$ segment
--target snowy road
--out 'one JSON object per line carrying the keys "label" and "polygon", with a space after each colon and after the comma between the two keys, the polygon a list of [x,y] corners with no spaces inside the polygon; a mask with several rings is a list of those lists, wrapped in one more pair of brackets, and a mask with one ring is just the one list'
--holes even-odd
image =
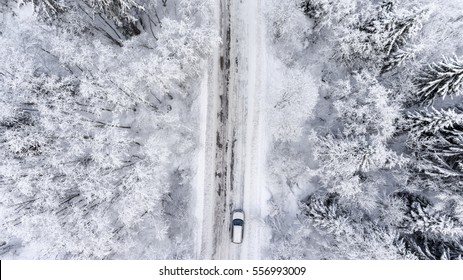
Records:
{"label": "snowy road", "polygon": [[[223,42],[210,59],[208,71],[202,82],[201,108],[201,140],[204,145],[199,158],[199,173],[197,177],[196,216],[201,226],[196,235],[196,257],[204,259],[260,259],[263,246],[268,238],[268,233],[263,222],[266,212],[266,203],[267,195],[264,182],[265,151],[264,106],[266,88],[266,57],[261,9],[261,0],[245,0],[239,1],[221,0],[215,8],[215,21]],[[242,244],[233,244],[230,240],[230,214],[235,209],[243,209],[246,215],[244,239]]]}

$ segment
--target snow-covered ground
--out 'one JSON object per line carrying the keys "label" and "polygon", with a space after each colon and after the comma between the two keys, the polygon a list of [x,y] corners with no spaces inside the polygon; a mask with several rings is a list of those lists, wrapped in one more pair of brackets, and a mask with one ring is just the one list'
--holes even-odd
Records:
{"label": "snow-covered ground", "polygon": [[[196,201],[192,205],[195,212],[196,223],[195,240],[195,256],[197,259],[206,258],[212,254],[213,238],[212,230],[214,225],[215,206],[215,161],[216,145],[217,117],[215,117],[219,109],[218,93],[222,84],[221,82],[220,67],[219,63],[222,44],[215,47],[212,56],[208,59],[201,85],[200,104],[200,145],[197,156],[198,166],[194,185],[195,189],[194,196]],[[213,5],[213,15],[212,20],[217,32],[221,33],[221,16],[222,0]]]}
{"label": "snow-covered ground", "polygon": [[[264,220],[268,213],[267,203],[269,195],[266,185],[265,167],[266,159],[266,150],[268,143],[265,108],[268,91],[268,71],[265,29],[262,6],[264,1],[258,0],[256,1],[243,1],[237,8],[238,21],[246,26],[241,46],[235,49],[240,50],[238,70],[241,74],[239,82],[241,86],[239,96],[243,96],[245,103],[243,108],[246,130],[243,138],[245,145],[242,152],[244,164],[241,171],[244,175],[242,202],[244,208],[247,212],[247,226],[240,257],[242,259],[262,259],[262,251],[268,243],[270,236],[270,231]],[[237,27],[236,30],[243,30]]]}

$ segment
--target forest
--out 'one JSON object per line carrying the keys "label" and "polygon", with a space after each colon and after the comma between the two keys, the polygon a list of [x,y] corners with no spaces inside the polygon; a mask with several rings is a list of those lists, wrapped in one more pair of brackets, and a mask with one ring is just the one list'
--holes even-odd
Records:
{"label": "forest", "polygon": [[[297,94],[303,98],[317,98],[316,103],[295,104],[287,110],[299,110],[298,106],[306,107],[303,119],[291,118],[292,124],[299,128],[299,133],[289,139],[273,138],[273,155],[269,162],[272,187],[275,194],[272,202],[274,210],[268,220],[277,232],[272,239],[273,247],[269,252],[274,259],[460,259],[463,251],[462,127],[461,87],[463,83],[463,55],[460,41],[462,29],[461,5],[460,1],[390,0],[375,1],[357,0],[273,1],[267,12],[269,33],[275,53],[285,68],[305,72],[297,81],[315,81],[316,87],[310,86],[299,89]],[[293,200],[294,211],[283,208],[287,200]],[[271,104],[278,104],[285,94],[279,94]]]}
{"label": "forest", "polygon": [[198,78],[203,70],[204,59],[218,40],[208,25],[209,5],[205,1],[86,0],[45,0],[13,1],[1,2],[0,45],[0,154],[0,257],[5,258],[61,259],[166,259],[191,258],[192,244],[188,230],[188,207],[192,169],[190,162],[197,145],[195,128],[198,119],[190,109],[198,93]]}

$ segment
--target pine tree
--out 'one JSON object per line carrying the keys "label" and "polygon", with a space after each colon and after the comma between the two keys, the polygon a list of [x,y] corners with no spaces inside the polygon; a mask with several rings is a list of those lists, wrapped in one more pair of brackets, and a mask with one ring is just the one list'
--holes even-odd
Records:
{"label": "pine tree", "polygon": [[326,15],[328,2],[324,1],[314,0],[302,0],[300,4],[301,7],[304,13],[311,18],[312,18],[317,21],[319,21],[322,17]]}
{"label": "pine tree", "polygon": [[395,195],[404,201],[406,206],[404,219],[398,227],[408,248],[421,259],[457,259],[463,252],[463,247],[460,242],[463,240],[463,224],[455,214],[452,203],[442,209],[437,210],[430,200],[423,196],[407,192],[400,192]]}
{"label": "pine tree", "polygon": [[301,206],[302,213],[309,218],[316,227],[324,231],[337,234],[344,234],[350,231],[349,224],[348,212],[338,205],[339,196],[334,193],[323,195],[312,195],[308,197]]}
{"label": "pine tree", "polygon": [[346,17],[354,12],[357,2],[354,0],[301,0],[299,5],[303,11],[306,15],[314,20],[315,24],[315,29],[319,30],[324,27],[336,26],[340,24],[344,25],[351,20]]}
{"label": "pine tree", "polygon": [[461,135],[452,137],[452,139],[449,139],[441,135],[439,137],[429,138],[422,140],[414,147],[416,156],[418,160],[416,164],[417,167],[424,175],[434,177],[435,180],[440,177],[445,178],[461,178],[463,175],[463,136]]}
{"label": "pine tree", "polygon": [[[369,64],[373,67],[377,67],[377,60],[384,60],[385,64],[382,69],[382,73],[388,71],[411,57],[412,41],[420,30],[429,13],[429,9],[414,9],[411,11],[399,11],[395,1],[384,1],[376,5],[362,5],[357,13],[361,15],[357,18],[353,18],[351,22],[339,34],[338,38],[339,50],[337,56],[345,63],[361,68],[365,67],[365,63]],[[408,43],[409,47],[405,48]]]}
{"label": "pine tree", "polygon": [[391,24],[389,24],[385,27],[390,30],[388,37],[389,39],[386,45],[386,55],[389,56],[404,46],[408,39],[416,35],[417,32],[422,28],[422,24],[424,20],[426,20],[429,10],[425,9],[403,18],[399,18],[392,20]]}
{"label": "pine tree", "polygon": [[[463,114],[459,108],[453,108],[436,110],[432,107],[429,109],[408,113],[402,125],[402,129],[408,130],[407,146],[411,149],[416,160],[416,164],[417,172],[422,174],[418,176],[428,176],[432,177],[434,181],[439,180],[451,180],[463,176]],[[455,181],[451,189],[459,189],[458,185]]]}
{"label": "pine tree", "polygon": [[426,110],[419,112],[410,113],[405,123],[405,129],[409,129],[409,136],[407,141],[407,145],[413,152],[416,159],[416,166],[424,176],[432,176],[434,180],[448,178],[460,178],[463,174],[463,136],[462,113],[456,113],[453,109],[439,110],[432,109],[431,111]]}
{"label": "pine tree", "polygon": [[[411,135],[415,137],[421,135],[431,135],[436,133],[440,131],[449,131],[463,124],[463,113],[459,112],[456,112],[454,108],[436,110],[433,106],[429,109],[422,110],[420,111],[416,111],[406,114],[406,119],[405,128],[410,130]],[[460,111],[459,109],[456,110]]]}
{"label": "pine tree", "polygon": [[461,241],[447,242],[440,240],[431,239],[422,233],[418,232],[413,234],[407,235],[403,235],[402,239],[405,244],[407,249],[411,251],[418,259],[423,260],[460,260],[463,253],[463,246],[461,245]]}
{"label": "pine tree", "polygon": [[316,194],[312,195],[300,205],[303,214],[320,233],[327,237],[328,242],[323,249],[326,258],[343,259],[392,259],[415,258],[409,253],[397,232],[391,228],[385,227],[372,220],[367,216],[353,208],[340,204],[339,196],[335,194]]}
{"label": "pine tree", "polygon": [[406,61],[410,59],[414,56],[413,50],[410,48],[400,48],[395,51],[388,56],[385,60],[383,68],[381,69],[381,73],[384,73],[389,71],[396,67],[400,66],[401,65]]}
{"label": "pine tree", "polygon": [[448,95],[460,95],[462,94],[460,90],[463,83],[463,62],[456,57],[451,58],[449,57],[444,57],[442,62],[432,63],[420,71],[414,81],[417,91],[418,98],[423,102],[431,103],[434,98],[440,97],[444,98]]}
{"label": "pine tree", "polygon": [[434,239],[442,239],[446,240],[461,239],[463,236],[463,224],[457,219],[451,216],[447,213],[433,209],[429,204],[424,206],[422,203],[417,202],[413,202],[409,205],[409,209],[405,220],[403,224],[404,229],[412,233],[417,232],[421,232]]}

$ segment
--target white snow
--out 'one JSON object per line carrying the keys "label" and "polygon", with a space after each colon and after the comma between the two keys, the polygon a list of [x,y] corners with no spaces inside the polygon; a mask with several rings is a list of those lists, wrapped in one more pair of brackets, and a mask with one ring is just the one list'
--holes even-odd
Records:
{"label": "white snow", "polygon": [[15,10],[16,15],[22,20],[26,20],[30,19],[35,18],[34,9],[34,4],[32,3],[21,3],[20,5],[19,3]]}
{"label": "white snow", "polygon": [[240,71],[248,82],[244,89],[247,100],[246,109],[246,131],[245,138],[246,146],[243,199],[243,207],[247,213],[247,227],[245,233],[245,237],[241,251],[241,259],[261,259],[263,247],[270,238],[270,231],[265,224],[264,220],[268,213],[267,202],[269,194],[266,188],[265,171],[267,140],[265,122],[265,102],[268,91],[267,74],[267,57],[264,25],[261,5],[263,1],[244,1],[239,13],[242,21],[246,23],[247,33],[240,46],[243,58],[247,58],[246,64],[241,63]]}
{"label": "white snow", "polygon": [[[195,236],[195,249],[194,254],[196,259],[206,258],[207,260],[212,255],[214,235],[213,228],[214,224],[215,192],[215,163],[216,143],[217,119],[216,117],[219,105],[218,97],[220,70],[219,62],[221,45],[217,45],[214,49],[213,54],[207,61],[208,65],[205,70],[201,84],[200,103],[200,137],[199,142],[201,146],[198,151],[197,158],[198,166],[194,186],[194,200],[193,207],[196,219]],[[220,30],[221,11],[219,2],[215,2],[212,21],[218,33]]]}

